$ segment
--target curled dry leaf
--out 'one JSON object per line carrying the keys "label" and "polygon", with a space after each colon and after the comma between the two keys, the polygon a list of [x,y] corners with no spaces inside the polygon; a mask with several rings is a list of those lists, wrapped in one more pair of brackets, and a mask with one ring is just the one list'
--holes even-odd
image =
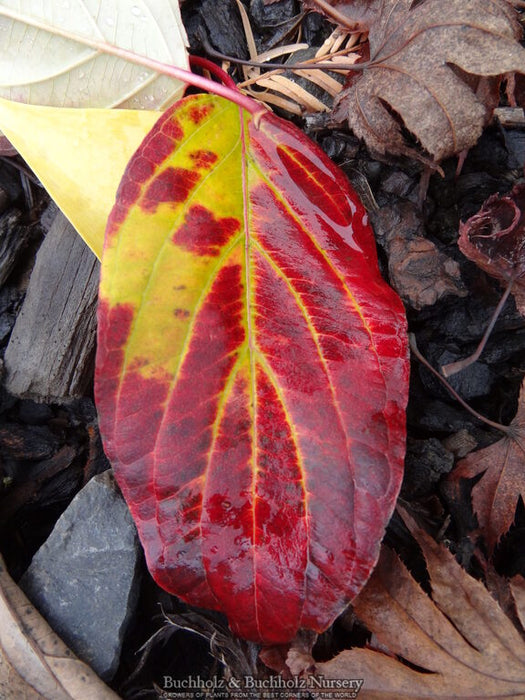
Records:
{"label": "curled dry leaf", "polygon": [[512,290],[518,310],[525,316],[525,183],[518,183],[506,196],[493,195],[483,205],[480,211],[464,223],[460,224],[458,244],[463,253],[489,274],[506,283],[514,279]]}
{"label": "curled dry leaf", "polygon": [[[523,638],[481,582],[468,575],[445,547],[437,544],[421,530],[413,530],[426,560],[431,588],[431,597],[416,582],[396,554],[384,547],[379,562],[369,582],[354,603],[354,611],[375,636],[381,647],[381,651],[372,648],[345,650],[329,662],[316,664],[316,673],[335,679],[362,678],[364,682],[359,698],[380,698],[387,700],[406,698],[496,698],[525,696],[525,643]],[[407,660],[410,666],[395,657]]]}
{"label": "curled dry leaf", "polygon": [[510,426],[510,432],[502,439],[486,448],[471,453],[457,464],[456,468],[449,474],[448,479],[459,492],[459,480],[473,477],[484,474],[472,489],[472,501],[480,529],[486,540],[491,553],[503,534],[507,532],[514,519],[516,506],[520,495],[525,499],[525,481],[524,474],[525,452],[525,383],[521,390],[517,413]]}
{"label": "curled dry leaf", "polygon": [[[351,128],[375,152],[409,156],[438,161],[469,148],[475,144],[497,103],[498,79],[506,73],[517,72],[525,73],[525,50],[519,44],[521,29],[514,10],[506,0],[424,0],[416,4],[410,0],[381,0],[373,14],[361,12],[363,2],[357,3],[359,20],[364,16],[369,29],[370,58],[359,77],[351,76],[349,86],[337,98],[333,116],[336,121],[348,121]],[[354,2],[333,4],[336,10],[352,18]],[[406,142],[404,128],[417,140],[418,144]]]}
{"label": "curled dry leaf", "polygon": [[118,696],[101,681],[91,668],[77,658],[52,630],[9,576],[0,556],[0,697],[4,700],[82,700],[93,698],[99,700],[118,700]]}
{"label": "curled dry leaf", "polygon": [[[168,76],[81,44],[66,35],[71,33],[126,49],[142,56],[187,69],[187,40],[177,0],[142,0],[132,3],[122,0],[110,0],[103,3],[87,3],[82,0],[54,0],[38,4],[30,0],[1,0],[0,5],[0,36],[2,40],[2,59],[0,63],[0,97],[30,104],[75,107],[146,109],[163,109],[181,96],[185,84]],[[41,23],[51,30],[40,28]]]}

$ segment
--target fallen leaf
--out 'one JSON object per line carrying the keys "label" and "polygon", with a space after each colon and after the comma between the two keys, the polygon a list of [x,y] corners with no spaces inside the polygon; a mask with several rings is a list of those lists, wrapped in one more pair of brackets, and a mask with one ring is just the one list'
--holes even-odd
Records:
{"label": "fallen leaf", "polygon": [[370,648],[343,651],[329,662],[316,664],[316,673],[332,679],[365,679],[359,698],[383,698],[387,700],[406,698],[469,698],[525,697],[525,641],[481,582],[468,575],[444,546],[436,544],[425,532],[418,530],[414,532],[425,558],[430,579],[431,597],[420,587],[394,552],[384,547],[379,562],[368,583],[354,602],[355,613],[374,635],[381,646],[381,650]]}
{"label": "fallen leaf", "polygon": [[483,473],[481,479],[472,487],[472,502],[481,532],[485,538],[491,553],[502,535],[506,533],[514,520],[516,507],[520,496],[525,497],[524,463],[525,459],[525,385],[522,385],[516,416],[510,425],[510,433],[489,447],[471,453],[459,462],[447,478],[456,488],[460,488],[460,479],[469,479]]}
{"label": "fallen leaf", "polygon": [[[182,96],[185,84],[167,75],[84,44],[82,38],[108,44],[181,68],[188,67],[187,40],[177,0],[143,0],[134,4],[119,0],[109,0],[104,6],[87,4],[81,0],[35,3],[30,0],[3,0],[0,4],[0,33],[4,38],[0,68],[0,96],[9,100],[0,99],[0,127],[16,150],[8,149],[7,140],[0,135],[0,147],[4,156],[19,152],[90,248],[100,259],[106,222],[113,204],[117,187],[129,159],[158,117],[158,112]],[[124,107],[115,115],[103,108]]]}
{"label": "fallen leaf", "polygon": [[440,251],[434,243],[424,236],[424,227],[422,218],[416,206],[407,201],[398,204],[381,206],[371,217],[376,235],[383,241],[388,257],[389,280],[401,298],[413,308],[418,310],[433,304],[446,295],[465,296],[467,292],[462,283],[460,271],[458,263]]}
{"label": "fallen leaf", "polygon": [[511,292],[514,296],[518,310],[525,316],[525,183],[517,183],[509,194],[503,196],[493,195],[483,205],[480,211],[464,223],[460,222],[458,245],[463,254],[473,261],[487,273],[507,284],[514,279]]}
{"label": "fallen leaf", "polygon": [[94,697],[98,700],[118,700],[118,696],[102,682],[92,669],[74,655],[54,632],[8,575],[3,561],[0,556],[0,695],[3,700],[83,700]]}
{"label": "fallen leaf", "polygon": [[518,617],[523,628],[525,629],[525,579],[521,575],[516,575],[509,581],[512,597],[513,597]]}
{"label": "fallen leaf", "polygon": [[[486,80],[479,84],[479,77],[496,78],[515,71],[525,74],[525,50],[520,45],[521,30],[515,11],[507,0],[426,0],[416,3],[409,0],[382,0],[375,13],[368,17],[370,61],[365,64],[359,77],[351,77],[350,84],[336,99],[334,121],[348,121],[351,128],[375,152],[410,156],[428,160],[428,153],[435,162],[473,147],[490,117],[494,106],[494,84],[488,92]],[[352,18],[353,3],[336,2],[335,9]],[[406,128],[418,143],[407,141],[404,132]],[[358,20],[362,15],[362,3],[358,3]]]}
{"label": "fallen leaf", "polygon": [[[38,3],[28,0],[3,0],[0,4],[0,35],[2,39],[2,60],[0,64],[0,97],[31,104],[65,107],[148,109],[162,110],[182,96],[185,85],[171,77],[81,44],[66,35],[71,33],[113,45],[161,62],[184,68],[188,68],[187,39],[180,15],[178,0],[143,0],[133,3],[123,0],[107,0],[103,3],[88,3],[83,0],[54,0]],[[42,23],[51,30],[43,29]]]}
{"label": "fallen leaf", "polygon": [[324,630],[362,586],[376,562],[384,529],[393,509],[402,476],[408,373],[406,322],[401,301],[380,277],[373,234],[365,211],[346,180],[321,150],[294,127],[268,112],[257,119],[225,99],[202,94],[183,99],[162,117],[129,163],[108,223],[101,276],[96,384],[96,398],[104,446],[137,525],[152,575],[163,588],[198,606],[224,611],[236,635],[267,644],[288,643],[300,628]]}
{"label": "fallen leaf", "polygon": [[48,192],[97,257],[101,257],[106,223],[115,199],[117,188],[128,161],[144,137],[159,117],[157,111],[58,108],[29,105],[0,99],[0,127],[40,180]]}

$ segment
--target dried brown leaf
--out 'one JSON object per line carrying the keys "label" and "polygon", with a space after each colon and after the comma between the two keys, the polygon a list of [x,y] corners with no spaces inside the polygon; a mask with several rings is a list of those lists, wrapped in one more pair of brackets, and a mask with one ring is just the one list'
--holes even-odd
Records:
{"label": "dried brown leaf", "polygon": [[479,525],[491,553],[503,534],[507,532],[513,521],[519,496],[525,497],[525,382],[521,390],[517,413],[510,425],[510,433],[497,442],[483,449],[471,453],[457,464],[447,478],[459,490],[459,480],[484,474],[472,489],[472,501]]}
{"label": "dried brown leaf", "polygon": [[515,604],[516,612],[523,628],[525,629],[525,580],[521,575],[516,575],[509,581],[512,596]]}
{"label": "dried brown leaf", "polygon": [[[354,611],[375,636],[383,650],[354,649],[343,652],[330,661],[316,665],[316,672],[328,678],[363,678],[365,683],[359,697],[364,699],[379,698],[390,700],[397,698],[494,698],[525,696],[525,641],[483,585],[465,572],[446,548],[437,544],[420,530],[415,533],[425,557],[430,578],[432,596],[426,594],[393,551],[383,548],[379,563],[369,582],[354,603]],[[423,670],[418,670],[402,662],[398,656]]]}
{"label": "dried brown leaf", "polygon": [[46,621],[42,618],[9,576],[0,556],[0,697],[4,700],[84,700],[91,697],[100,700],[118,700],[118,696],[101,681],[91,668],[77,658],[50,628]]}
{"label": "dried brown leaf", "polygon": [[[507,0],[426,0],[416,3],[411,0],[383,0],[369,25],[370,59],[359,78],[352,80],[350,86],[339,95],[334,113],[335,120],[348,122],[353,131],[376,153],[404,154],[424,159],[428,153],[435,162],[473,147],[492,114],[497,77],[514,72],[525,73],[525,50],[519,45],[521,30],[515,11]],[[336,3],[333,9],[351,16],[354,5],[350,3]],[[417,140],[417,144],[407,142],[405,128]],[[491,77],[490,90],[486,81],[479,81],[481,76]],[[360,17],[363,3],[359,3]]]}
{"label": "dried brown leaf", "polygon": [[525,183],[516,184],[510,193],[502,197],[494,194],[484,203],[480,211],[464,223],[460,224],[458,244],[463,253],[489,274],[506,283],[514,279],[512,290],[518,310],[525,316]]}
{"label": "dried brown leaf", "polygon": [[435,303],[441,298],[448,295],[465,296],[467,292],[462,285],[459,265],[451,258],[440,252],[434,243],[422,235],[423,231],[422,220],[415,205],[409,202],[404,202],[400,205],[384,206],[374,213],[372,220],[377,235],[383,241],[387,251],[390,283],[406,303],[418,310]]}

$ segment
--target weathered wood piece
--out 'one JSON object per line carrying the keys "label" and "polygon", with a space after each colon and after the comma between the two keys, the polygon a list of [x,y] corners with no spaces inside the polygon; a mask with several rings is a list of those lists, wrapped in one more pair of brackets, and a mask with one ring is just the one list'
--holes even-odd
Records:
{"label": "weathered wood piece", "polygon": [[29,243],[33,235],[34,227],[21,224],[22,216],[21,212],[16,209],[10,209],[0,215],[0,286],[6,281],[17,262],[21,252]]}
{"label": "weathered wood piece", "polygon": [[96,333],[96,305],[99,271],[99,262],[63,215],[58,212],[38,253],[23,306],[15,325],[5,355],[6,389],[13,394],[44,401],[57,400],[83,395],[91,379],[93,368]]}

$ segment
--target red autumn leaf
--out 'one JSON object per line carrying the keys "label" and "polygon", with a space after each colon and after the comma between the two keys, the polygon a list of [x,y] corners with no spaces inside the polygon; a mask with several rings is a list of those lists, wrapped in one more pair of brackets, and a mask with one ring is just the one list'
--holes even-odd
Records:
{"label": "red autumn leaf", "polygon": [[259,121],[222,98],[199,94],[179,102],[157,123],[132,159],[123,178],[107,228],[100,293],[96,394],[104,445],[140,532],[150,570],[160,586],[195,605],[224,611],[237,635],[266,644],[289,642],[300,628],[324,630],[365,583],[378,557],[379,544],[399,490],[403,465],[408,368],[405,318],[400,300],[379,276],[373,236],[365,211],[347,182],[326,156],[297,129],[269,113]]}
{"label": "red autumn leaf", "polygon": [[512,293],[519,311],[525,316],[525,184],[520,183],[506,196],[493,195],[483,205],[480,211],[465,222],[460,224],[458,244],[463,254],[473,261],[487,273],[506,283],[513,279]]}
{"label": "red autumn leaf", "polygon": [[492,552],[500,538],[508,531],[514,520],[516,508],[519,497],[525,498],[525,480],[524,475],[525,453],[525,385],[522,385],[517,413],[510,425],[510,433],[497,442],[483,449],[471,453],[461,460],[447,478],[459,489],[459,480],[472,478],[482,473],[481,479],[472,488],[472,501],[480,529],[487,542],[490,552]]}

